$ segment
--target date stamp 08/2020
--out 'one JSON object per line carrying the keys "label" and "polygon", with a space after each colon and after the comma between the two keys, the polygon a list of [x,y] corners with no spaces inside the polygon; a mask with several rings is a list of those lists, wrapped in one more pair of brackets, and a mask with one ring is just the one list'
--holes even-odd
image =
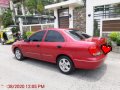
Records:
{"label": "date stamp 08/2020", "polygon": [[4,88],[13,89],[17,88],[15,89],[21,89],[19,88],[24,89],[26,88],[27,89],[33,89],[31,88],[36,89],[41,89],[45,88],[45,85],[43,84],[9,84],[3,85],[5,84],[0,84],[0,88]]}

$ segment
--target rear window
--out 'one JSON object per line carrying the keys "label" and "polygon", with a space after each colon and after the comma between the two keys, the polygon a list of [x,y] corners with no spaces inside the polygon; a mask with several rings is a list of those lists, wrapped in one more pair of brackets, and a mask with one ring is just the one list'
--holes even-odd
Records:
{"label": "rear window", "polygon": [[88,35],[89,34],[84,33],[79,30],[66,30],[66,31],[73,39],[77,40],[81,40],[86,39],[92,37]]}

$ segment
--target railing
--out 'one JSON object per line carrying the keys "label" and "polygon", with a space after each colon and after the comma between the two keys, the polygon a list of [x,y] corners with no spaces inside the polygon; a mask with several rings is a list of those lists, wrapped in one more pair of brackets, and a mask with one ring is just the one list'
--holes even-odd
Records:
{"label": "railing", "polygon": [[35,31],[42,30],[50,28],[54,28],[54,23],[49,23],[45,24],[36,24],[26,25],[22,25],[22,31],[23,33],[27,31]]}
{"label": "railing", "polygon": [[103,19],[110,18],[116,18],[120,17],[120,7],[117,7],[116,5],[116,7],[108,5],[104,6],[102,6],[96,7],[94,9],[94,18],[98,23],[98,28],[100,28],[100,19],[103,18]]}

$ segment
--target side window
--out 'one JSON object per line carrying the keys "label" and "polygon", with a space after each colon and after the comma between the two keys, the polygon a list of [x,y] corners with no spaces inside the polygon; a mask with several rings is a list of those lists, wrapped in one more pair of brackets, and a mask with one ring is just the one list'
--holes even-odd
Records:
{"label": "side window", "polygon": [[44,30],[45,31],[41,31],[36,33],[29,38],[30,42],[38,42],[42,41],[42,39],[46,31]]}
{"label": "side window", "polygon": [[56,31],[51,30],[49,31],[48,32],[45,39],[46,42],[64,42],[65,41],[63,37],[60,33]]}

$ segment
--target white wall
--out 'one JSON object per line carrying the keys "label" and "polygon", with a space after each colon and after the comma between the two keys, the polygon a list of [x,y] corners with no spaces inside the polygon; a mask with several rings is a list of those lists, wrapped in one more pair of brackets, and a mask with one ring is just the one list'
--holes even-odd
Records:
{"label": "white wall", "polygon": [[69,18],[69,28],[73,28],[73,13],[74,7],[70,6],[69,7],[69,14],[71,14],[71,18]]}
{"label": "white wall", "polygon": [[[120,0],[87,0],[86,7],[86,33],[90,35],[93,35],[93,28],[94,30],[93,26],[94,28],[93,24],[94,26],[94,20],[93,22],[94,16],[94,8],[93,10],[94,6],[106,5],[109,4],[120,3]],[[88,14],[91,14],[90,18],[89,16],[88,18]]]}
{"label": "white wall", "polygon": [[58,13],[57,9],[54,9],[54,15],[56,18],[54,21],[54,28],[58,28],[59,27],[58,22],[59,22],[58,19]]}

